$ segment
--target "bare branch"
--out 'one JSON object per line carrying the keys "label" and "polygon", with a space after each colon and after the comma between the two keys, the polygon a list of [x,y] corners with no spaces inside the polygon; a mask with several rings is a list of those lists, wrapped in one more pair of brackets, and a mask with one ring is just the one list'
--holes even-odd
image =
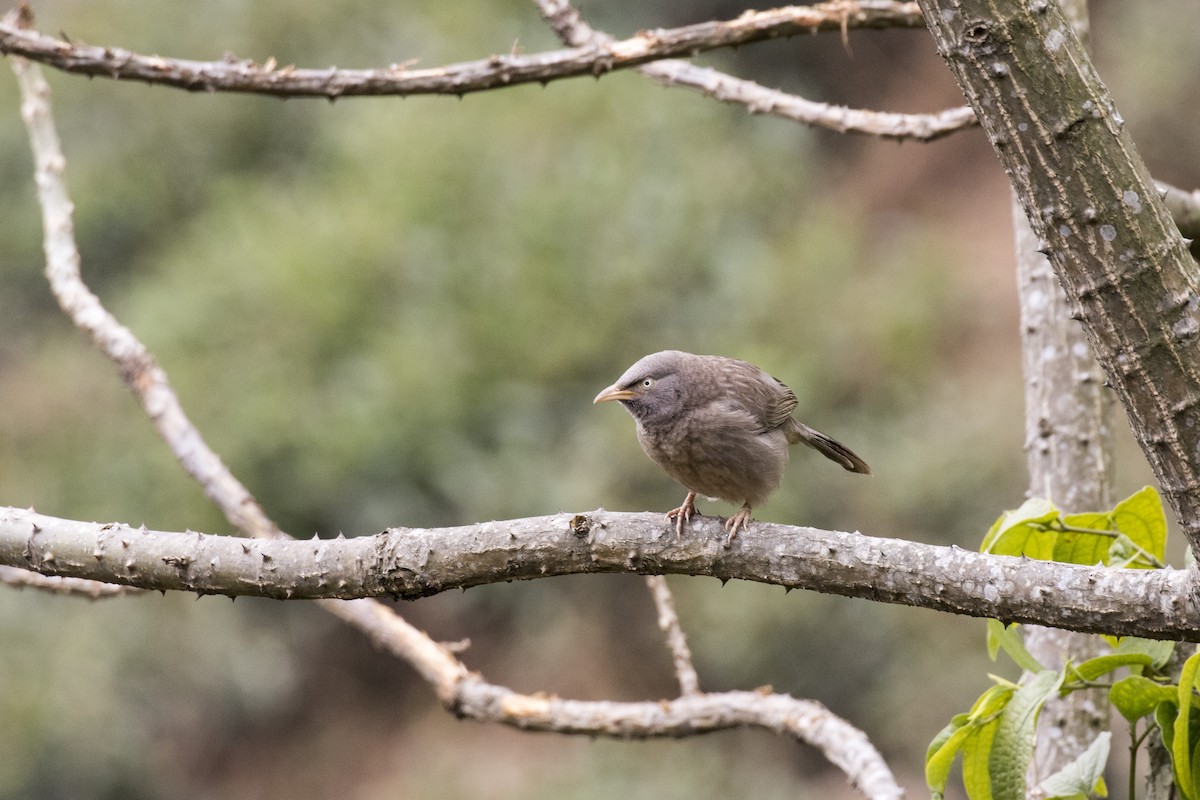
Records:
{"label": "bare branch", "polygon": [[881,800],[898,800],[904,795],[884,761],[864,734],[816,702],[763,692],[734,692],[687,695],[678,699],[647,702],[595,702],[568,700],[545,694],[523,695],[489,683],[462,667],[449,653],[376,602],[356,601],[326,601],[331,611],[369,633],[380,646],[411,662],[437,690],[440,701],[456,715],[481,721],[497,722],[526,730],[633,738],[682,737],[737,727],[760,727],[816,747],[829,761],[842,770],[866,797]]}
{"label": "bare branch", "polygon": [[891,0],[834,0],[814,6],[792,6],[764,11],[749,11],[733,20],[703,23],[679,28],[644,31],[628,39],[594,42],[568,49],[525,55],[494,55],[485,59],[425,69],[412,69],[404,63],[376,69],[316,69],[277,65],[272,58],[264,64],[230,57],[220,61],[197,61],[145,55],[117,48],[84,45],[25,29],[11,16],[0,24],[0,53],[22,56],[71,73],[172,86],[192,91],[222,91],[263,94],[285,97],[338,97],[437,94],[459,95],[514,85],[588,75],[595,76],[664,58],[694,55],[704,51],[804,33],[843,30],[847,28],[924,27],[917,3]]}
{"label": "bare branch", "polygon": [[100,599],[141,594],[142,590],[133,587],[76,578],[49,576],[15,567],[0,565],[0,583],[15,588],[30,588],[60,594],[83,596],[92,599]]}
{"label": "bare branch", "polygon": [[686,61],[666,60],[639,67],[641,73],[664,85],[692,89],[722,102],[745,106],[749,113],[769,115],[837,132],[871,135],[886,139],[932,141],[961,130],[979,126],[973,110],[965,105],[929,114],[911,114],[857,109],[808,100],[797,95],[766,87],[752,81],[737,78],[713,69],[698,67]]}
{"label": "bare branch", "polygon": [[155,589],[288,598],[421,597],[476,585],[581,573],[683,574],[745,580],[984,617],[1099,633],[1200,640],[1200,608],[1187,592],[1187,570],[1147,570],[1092,567],[981,554],[963,549],[757,521],[726,550],[717,518],[693,520],[691,536],[678,542],[660,514],[595,511],[435,529],[391,529],[375,536],[330,540],[250,540],[196,533],[158,532],[123,525],[76,522],[12,508],[0,510],[0,562],[49,574],[88,578]]}
{"label": "bare branch", "polygon": [[700,694],[698,675],[694,667],[691,653],[677,615],[673,595],[664,577],[660,575],[648,575],[645,579],[656,606],[658,625],[666,636],[668,647],[671,653],[682,696]]}
{"label": "bare branch", "polygon": [[[858,133],[900,140],[909,139],[929,141],[978,124],[973,111],[968,107],[958,107],[931,114],[906,114],[855,109],[811,101],[793,94],[765,87],[752,81],[737,78],[713,69],[698,67],[686,61],[662,60],[639,67],[638,71],[663,85],[690,88],[722,102],[744,105],[751,114],[765,114],[842,133]],[[577,47],[604,46],[613,43],[612,37],[591,27],[567,0],[534,0],[548,23],[565,43]]]}

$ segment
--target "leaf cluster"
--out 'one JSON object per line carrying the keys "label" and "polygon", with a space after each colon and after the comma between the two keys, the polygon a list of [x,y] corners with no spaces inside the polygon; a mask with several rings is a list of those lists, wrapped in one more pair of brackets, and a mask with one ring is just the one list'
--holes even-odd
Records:
{"label": "leaf cluster", "polygon": [[[1029,768],[1035,750],[1037,717],[1047,701],[1079,690],[1107,688],[1109,702],[1132,726],[1132,757],[1149,732],[1157,729],[1171,756],[1177,789],[1184,800],[1200,800],[1200,708],[1196,691],[1200,661],[1200,652],[1187,659],[1177,683],[1168,676],[1176,643],[1128,637],[1105,637],[1111,652],[1053,670],[1040,663],[1026,648],[1018,625],[988,620],[987,650],[994,661],[1001,650],[1026,672],[1018,684],[992,675],[993,683],[966,713],[956,715],[928,746],[925,763],[926,780],[934,800],[943,798],[954,761],[962,755],[962,781],[969,800],[1020,800],[1027,795]],[[1146,487],[1116,505],[1111,511],[1065,514],[1047,499],[1034,498],[1001,516],[988,531],[981,548],[984,552],[1081,564],[1131,568],[1162,568],[1167,531],[1162,499],[1152,487]],[[1038,783],[1038,797],[1076,799],[1108,795],[1103,776],[1109,753],[1112,732],[1104,731],[1074,760]],[[1138,736],[1138,723],[1149,717],[1154,723]],[[1128,668],[1128,675],[1114,679],[1113,672]]]}

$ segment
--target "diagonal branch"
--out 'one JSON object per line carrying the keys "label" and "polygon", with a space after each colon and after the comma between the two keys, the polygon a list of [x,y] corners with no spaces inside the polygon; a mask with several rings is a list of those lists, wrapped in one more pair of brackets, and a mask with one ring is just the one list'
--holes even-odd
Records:
{"label": "diagonal branch", "polygon": [[[858,133],[899,140],[909,139],[930,141],[978,124],[973,111],[968,107],[958,107],[931,114],[907,114],[856,109],[816,102],[785,92],[765,87],[752,81],[737,78],[713,69],[698,67],[686,61],[661,60],[638,67],[639,72],[661,84],[692,89],[722,102],[743,105],[751,114],[765,114],[841,133]],[[564,43],[578,47],[607,46],[614,41],[612,37],[591,27],[568,0],[534,0],[544,18]]]}
{"label": "diagonal branch", "polygon": [[936,43],[981,119],[987,136],[1011,180],[1021,206],[1065,290],[1073,313],[1081,319],[1095,354],[1125,410],[1134,433],[1194,550],[1200,547],[1200,293],[1200,276],[1184,241],[1164,205],[1125,123],[1058,2],[1011,3],[998,0],[919,0]]}
{"label": "diagonal branch", "polygon": [[666,636],[668,647],[671,653],[682,696],[700,694],[698,676],[694,667],[691,652],[677,615],[673,595],[664,577],[660,575],[647,575],[645,580],[656,606],[658,625]]}
{"label": "diagonal branch", "polygon": [[665,60],[640,67],[638,71],[663,85],[692,89],[721,102],[744,106],[749,113],[769,115],[815,127],[825,128],[838,133],[856,133],[897,140],[933,141],[962,130],[979,126],[972,108],[965,105],[927,114],[912,114],[852,108],[809,100],[794,94],[766,87],[753,81],[737,78],[714,69],[699,67],[685,61]]}
{"label": "diagonal branch", "polygon": [[220,61],[198,61],[145,55],[114,47],[89,46],[29,30],[11,15],[0,23],[0,53],[25,57],[70,73],[172,86],[192,91],[226,91],[290,97],[338,97],[437,94],[458,95],[527,83],[539,83],[579,76],[596,76],[658,60],[803,33],[844,30],[848,28],[924,27],[917,3],[892,0],[833,0],[814,6],[791,6],[765,11],[750,11],[732,20],[645,31],[622,41],[608,39],[566,49],[526,55],[495,55],[479,60],[417,70],[403,63],[375,69],[318,69],[278,66],[272,58],[264,64],[230,57]]}
{"label": "diagonal branch", "polygon": [[34,151],[35,175],[43,217],[46,276],[58,304],[77,327],[89,336],[93,345],[115,363],[120,374],[187,473],[194,478],[235,527],[249,535],[269,537],[282,535],[251,495],[207,445],[184,412],[161,366],[135,335],[109,312],[81,278],[79,253],[74,238],[73,209],[65,181],[65,161],[49,104],[49,87],[38,71],[23,59],[11,59],[22,91],[22,113]]}
{"label": "diagonal branch", "polygon": [[682,574],[752,581],[956,613],[1091,632],[1200,641],[1200,605],[1187,593],[1188,570],[1091,567],[990,555],[962,549],[758,521],[725,551],[719,520],[705,517],[693,522],[693,535],[677,542],[659,514],[598,511],[430,529],[391,529],[374,536],[327,540],[249,540],[190,532],[178,533],[60,519],[21,509],[0,509],[0,562],[48,574],[88,578],[155,589],[294,599],[385,597],[412,599],[485,584],[584,573]]}

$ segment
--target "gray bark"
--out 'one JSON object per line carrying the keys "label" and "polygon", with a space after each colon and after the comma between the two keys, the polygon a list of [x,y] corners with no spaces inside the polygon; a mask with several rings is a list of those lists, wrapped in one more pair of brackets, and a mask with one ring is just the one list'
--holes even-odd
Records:
{"label": "gray bark", "polygon": [[[1073,512],[1109,509],[1114,502],[1113,401],[1080,323],[1072,318],[1069,301],[1046,257],[1038,252],[1038,241],[1014,196],[1014,230],[1021,316],[1022,358],[1026,406],[1025,447],[1030,479],[1029,496],[1051,498],[1059,507]],[[1101,689],[1091,689],[1048,700],[1039,716],[1035,755],[1031,766],[1030,797],[1040,797],[1036,779],[1054,774],[1083,753],[1110,721],[1109,705]],[[1032,625],[1025,631],[1025,642],[1032,655],[1049,668],[1060,669],[1069,661],[1080,662],[1107,651],[1107,644],[1097,636]],[[1063,9],[1080,39],[1086,44],[1088,36],[1087,0],[1063,0]]]}
{"label": "gray bark", "polygon": [[1186,570],[1144,570],[1091,567],[983,554],[957,548],[756,521],[726,549],[720,519],[694,518],[681,542],[662,514],[597,511],[437,529],[391,529],[375,536],[332,540],[248,539],[63,520],[20,509],[0,509],[0,563],[48,574],[85,578],[152,589],[285,598],[419,597],[484,584],[580,573],[682,574],[748,580],[976,616],[1091,632],[1200,640],[1200,607],[1187,591],[1189,574]]}

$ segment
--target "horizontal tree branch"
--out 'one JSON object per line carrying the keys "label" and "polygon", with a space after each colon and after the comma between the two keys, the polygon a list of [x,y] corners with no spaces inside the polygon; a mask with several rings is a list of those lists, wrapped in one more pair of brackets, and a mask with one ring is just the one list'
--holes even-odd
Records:
{"label": "horizontal tree branch", "polygon": [[982,554],[964,549],[757,521],[726,551],[719,521],[707,517],[693,523],[690,536],[677,542],[661,514],[594,511],[436,529],[391,529],[375,536],[348,539],[254,540],[195,533],[158,532],[124,525],[75,522],[8,507],[0,510],[0,562],[52,575],[80,577],[153,589],[297,599],[383,597],[411,599],[485,584],[580,573],[682,574],[752,581],[956,613],[1098,633],[1200,641],[1200,611],[1189,594],[1186,570],[1140,570],[1082,566]]}
{"label": "horizontal tree branch", "polygon": [[70,73],[172,86],[192,91],[226,91],[290,97],[338,97],[437,94],[459,95],[507,86],[589,75],[595,76],[665,58],[696,55],[701,52],[775,38],[851,28],[925,27],[917,3],[892,0],[835,0],[813,6],[791,6],[765,11],[748,11],[735,19],[641,32],[627,39],[533,54],[494,55],[483,59],[421,70],[399,63],[377,69],[317,69],[278,65],[273,58],[262,64],[231,57],[218,61],[200,61],[145,55],[114,47],[91,46],[29,30],[14,13],[0,22],[0,53],[18,55]]}

